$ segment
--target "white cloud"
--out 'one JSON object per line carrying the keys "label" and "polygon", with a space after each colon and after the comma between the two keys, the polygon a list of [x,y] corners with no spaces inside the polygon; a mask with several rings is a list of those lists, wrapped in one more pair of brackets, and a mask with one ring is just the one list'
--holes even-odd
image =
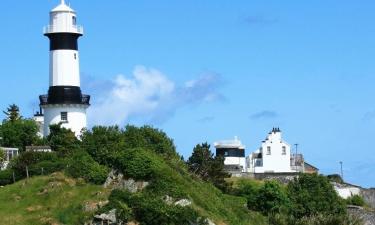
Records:
{"label": "white cloud", "polygon": [[[159,122],[168,119],[178,108],[188,104],[192,104],[215,101],[223,98],[217,89],[220,82],[220,76],[213,73],[207,73],[196,79],[187,82],[180,88],[176,84],[160,71],[142,66],[138,66],[134,69],[132,77],[128,77],[123,75],[119,75],[111,81],[108,89],[108,81],[104,81],[107,91],[97,90],[87,90],[94,93],[92,97],[93,100],[92,105],[89,109],[89,120],[91,124],[111,125],[116,124],[123,124],[129,122],[129,119],[134,118],[140,119],[145,122]],[[97,80],[92,80],[96,87],[100,87]]]}

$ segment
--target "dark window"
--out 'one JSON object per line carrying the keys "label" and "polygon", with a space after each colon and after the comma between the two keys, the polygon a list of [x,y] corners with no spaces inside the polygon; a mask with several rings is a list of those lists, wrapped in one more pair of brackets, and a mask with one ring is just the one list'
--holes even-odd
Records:
{"label": "dark window", "polygon": [[286,155],[286,147],[284,145],[282,148],[282,155]]}
{"label": "dark window", "polygon": [[72,20],[73,25],[76,25],[76,17],[74,16],[73,15]]}
{"label": "dark window", "polygon": [[228,148],[217,148],[216,150],[216,154],[217,156],[232,157],[245,157],[245,151],[244,149]]}
{"label": "dark window", "polygon": [[267,155],[271,155],[271,147],[269,145],[267,148]]}
{"label": "dark window", "polygon": [[68,121],[68,116],[67,112],[61,112],[61,121],[66,122]]}
{"label": "dark window", "polygon": [[74,53],[74,59],[77,59],[77,55],[78,54]]}

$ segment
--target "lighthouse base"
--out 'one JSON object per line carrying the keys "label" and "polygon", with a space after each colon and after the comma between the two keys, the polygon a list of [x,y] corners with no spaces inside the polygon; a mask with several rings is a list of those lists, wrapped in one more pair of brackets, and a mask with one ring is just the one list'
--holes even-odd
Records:
{"label": "lighthouse base", "polygon": [[44,113],[44,137],[49,136],[50,132],[49,126],[55,124],[61,123],[62,127],[69,129],[73,131],[77,137],[81,134],[82,129],[87,127],[87,123],[86,110],[88,107],[88,105],[80,104],[48,104],[42,106]]}

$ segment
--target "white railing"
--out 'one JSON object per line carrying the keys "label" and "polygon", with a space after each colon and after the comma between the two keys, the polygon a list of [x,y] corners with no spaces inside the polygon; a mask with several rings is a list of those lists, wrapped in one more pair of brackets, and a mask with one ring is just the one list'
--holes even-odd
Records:
{"label": "white railing", "polygon": [[74,25],[62,27],[63,26],[58,26],[48,25],[43,28],[43,32],[44,34],[53,33],[65,32],[74,33],[83,34],[83,26],[79,25]]}

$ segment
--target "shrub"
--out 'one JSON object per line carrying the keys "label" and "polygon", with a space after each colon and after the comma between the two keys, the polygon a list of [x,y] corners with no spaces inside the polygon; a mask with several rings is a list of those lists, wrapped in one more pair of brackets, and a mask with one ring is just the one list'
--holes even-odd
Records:
{"label": "shrub", "polygon": [[124,139],[122,135],[122,131],[116,126],[112,127],[97,126],[93,127],[91,131],[86,131],[82,134],[82,138],[81,147],[85,149],[96,161],[102,164],[109,165],[112,161],[113,155],[119,153],[125,149],[124,144]]}
{"label": "shrub", "polygon": [[120,153],[116,155],[114,161],[115,161],[114,166],[122,172],[123,172],[125,176],[138,180],[149,180],[155,177],[155,175],[158,171],[158,167],[163,163],[154,153],[149,151],[142,148],[138,148],[134,149],[130,149]]}
{"label": "shrub", "polygon": [[158,129],[154,128],[150,126],[137,127],[128,125],[123,133],[124,141],[127,148],[144,148],[152,151],[158,154],[162,155],[166,158],[180,158],[177,153],[172,139],[171,139],[162,131]]}
{"label": "shrub", "polygon": [[[264,214],[275,213],[279,213],[286,210],[289,201],[286,193],[282,186],[276,181],[266,181],[262,187],[257,191],[255,198],[251,196],[248,202],[248,207],[251,209],[262,212]],[[254,203],[250,201],[254,199]]]}
{"label": "shrub", "polygon": [[156,225],[164,224],[173,225],[206,224],[203,217],[201,219],[197,212],[190,207],[181,207],[173,205],[169,205],[159,197],[148,193],[142,193],[132,194],[126,191],[113,190],[109,198],[110,203],[106,206],[106,210],[113,208],[118,209],[119,218],[125,222],[134,219],[141,223],[139,224]]}
{"label": "shrub", "polygon": [[256,204],[256,199],[258,192],[262,185],[260,183],[250,179],[240,179],[234,188],[232,186],[230,194],[234,194],[233,195],[245,197],[247,199],[247,203],[250,208]]}
{"label": "shrub", "polygon": [[342,178],[339,174],[330,174],[332,175],[328,175],[327,178],[330,180],[328,181],[339,183],[344,183],[343,179]]}
{"label": "shrub", "polygon": [[287,187],[289,199],[291,200],[291,205],[290,209],[293,216],[297,218],[308,217],[319,214],[328,215],[346,215],[346,207],[343,200],[340,198],[327,178],[321,175],[313,174],[300,174],[299,178],[295,178],[292,182],[289,183]]}
{"label": "shrub", "polygon": [[67,164],[66,173],[70,176],[74,178],[83,178],[85,181],[90,182],[96,184],[103,184],[105,181],[107,177],[108,173],[108,168],[99,164],[86,152],[82,151],[78,151],[73,154],[68,160]]}
{"label": "shrub", "polygon": [[364,197],[362,197],[358,195],[354,195],[345,200],[346,204],[350,205],[361,206],[361,207],[365,206],[366,203],[365,202],[363,198]]}
{"label": "shrub", "polygon": [[58,157],[55,152],[50,153],[42,152],[35,152],[29,151],[31,152],[24,152],[22,153],[18,156],[12,159],[8,167],[20,173],[25,173],[25,168],[40,162],[45,161],[59,161]]}
{"label": "shrub", "polygon": [[0,186],[4,186],[10,184],[14,183],[13,182],[13,170],[8,169],[6,170],[0,171]]}
{"label": "shrub", "polygon": [[58,161],[42,161],[33,165],[29,168],[29,172],[32,176],[35,175],[46,175],[54,173],[54,172],[63,171],[66,166],[66,162],[65,162],[61,160],[56,160]]}
{"label": "shrub", "polygon": [[48,142],[51,147],[53,151],[57,152],[60,156],[68,156],[72,154],[79,149],[79,142],[74,133],[69,129],[62,127],[60,122],[60,124],[51,125],[50,128],[50,133],[47,138]]}

